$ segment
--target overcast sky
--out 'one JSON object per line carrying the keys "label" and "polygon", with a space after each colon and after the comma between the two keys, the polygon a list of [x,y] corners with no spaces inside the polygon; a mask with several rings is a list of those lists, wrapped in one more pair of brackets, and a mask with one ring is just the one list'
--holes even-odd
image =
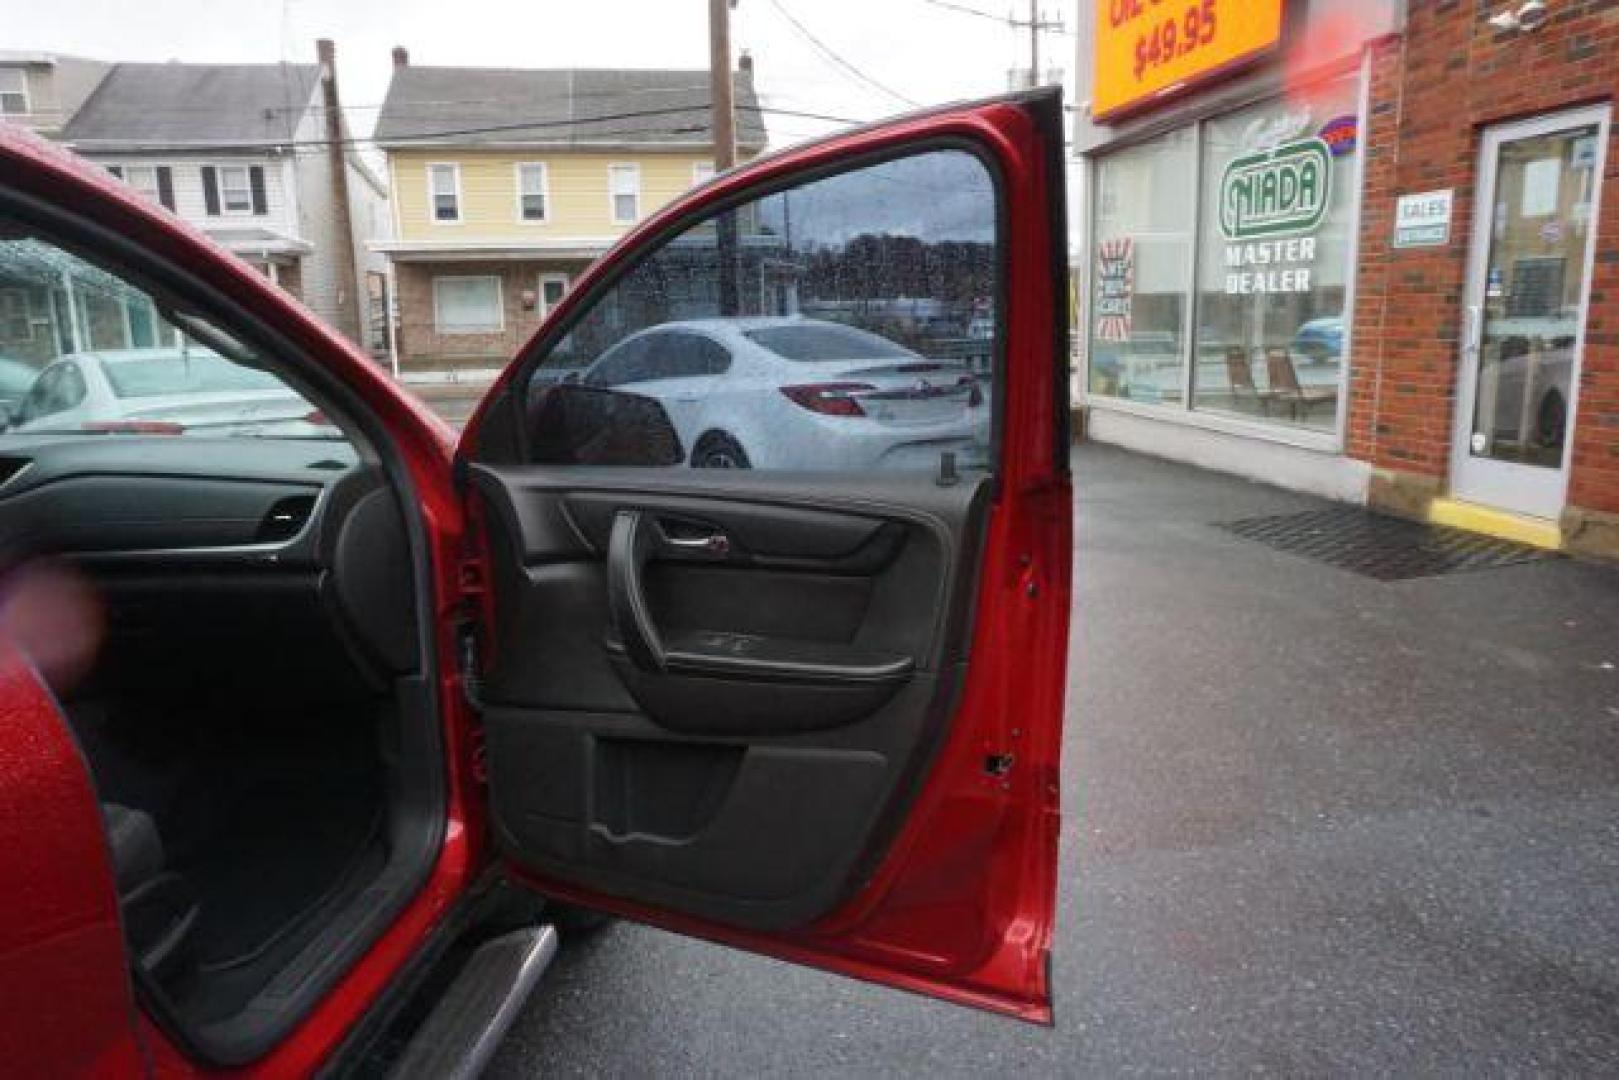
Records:
{"label": "overcast sky", "polygon": [[[341,90],[355,134],[369,134],[389,80],[391,46],[403,44],[418,64],[530,67],[707,67],[707,0],[101,0],[0,0],[1,48],[72,53],[105,60],[250,62],[311,61],[318,36],[336,40]],[[733,47],[749,49],[756,61],[757,83],[766,105],[864,120],[908,110],[911,102],[926,104],[1001,92],[1011,65],[1027,66],[1028,34],[996,21],[954,11],[925,0],[740,0],[733,16]],[[828,124],[767,115],[773,146],[830,130]],[[1072,77],[1074,37],[1050,32],[1042,35],[1042,66],[1059,66]],[[878,89],[822,54],[786,16],[884,89]],[[1079,0],[1045,0],[1045,18],[1062,18],[1071,31]],[[1009,0],[951,0],[1003,18],[1013,9]],[[1017,17],[1027,17],[1028,0],[1015,0]]]}

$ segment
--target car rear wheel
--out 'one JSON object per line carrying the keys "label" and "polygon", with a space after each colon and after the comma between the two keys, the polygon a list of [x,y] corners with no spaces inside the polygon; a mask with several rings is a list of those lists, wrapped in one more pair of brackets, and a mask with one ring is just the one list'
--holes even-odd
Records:
{"label": "car rear wheel", "polygon": [[740,444],[728,434],[723,432],[711,432],[700,438],[691,458],[691,468],[704,468],[749,469],[751,465],[748,456]]}

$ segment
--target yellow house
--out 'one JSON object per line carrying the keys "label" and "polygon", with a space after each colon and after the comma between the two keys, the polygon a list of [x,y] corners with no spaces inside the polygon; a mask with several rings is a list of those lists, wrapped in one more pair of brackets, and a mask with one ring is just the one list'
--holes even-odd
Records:
{"label": "yellow house", "polygon": [[[402,374],[417,378],[471,377],[496,369],[522,345],[583,269],[632,225],[713,173],[707,72],[700,70],[532,70],[412,66],[404,49],[394,49],[394,73],[374,138],[387,155],[394,215],[392,240],[377,245],[390,259],[398,304],[394,346]],[[751,61],[744,55],[736,78],[738,149],[743,158],[757,154],[766,140],[753,90]]]}

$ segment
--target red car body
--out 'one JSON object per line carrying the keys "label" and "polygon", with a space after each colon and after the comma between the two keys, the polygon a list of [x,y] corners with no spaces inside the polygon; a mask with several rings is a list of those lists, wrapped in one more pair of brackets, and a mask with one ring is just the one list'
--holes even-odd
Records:
{"label": "red car body", "polygon": [[[1067,388],[1060,123],[1053,132],[1054,100],[1008,99],[939,109],[764,158],[722,177],[646,220],[589,271],[547,321],[554,325],[653,238],[741,192],[875,151],[898,150],[920,140],[965,139],[994,157],[1004,184],[1008,319],[998,495],[984,546],[972,634],[972,665],[948,735],[893,844],[862,888],[815,924],[782,934],[740,930],[512,870],[512,877],[544,893],[686,934],[1039,1022],[1051,1021],[1049,958],[1055,904],[1060,734],[1066,668],[1071,548],[1071,496],[1064,455]],[[454,479],[456,458],[476,454],[488,402],[460,437],[393,382],[368,356],[194,229],[145,203],[108,175],[56,148],[0,124],[0,188],[65,207],[224,289],[251,316],[270,324],[350,386],[409,469],[431,558],[440,677],[438,697],[448,776],[447,829],[430,877],[392,925],[286,1040],[240,1073],[264,1076],[306,1075],[328,1059],[498,855],[489,837],[472,712],[457,673],[454,621],[470,601],[483,603],[476,524]],[[0,852],[0,1054],[19,1075],[191,1074],[202,1067],[138,1008],[131,990],[94,791],[54,703],[18,651],[0,643]],[[1013,769],[986,770],[986,755],[1016,756]]]}

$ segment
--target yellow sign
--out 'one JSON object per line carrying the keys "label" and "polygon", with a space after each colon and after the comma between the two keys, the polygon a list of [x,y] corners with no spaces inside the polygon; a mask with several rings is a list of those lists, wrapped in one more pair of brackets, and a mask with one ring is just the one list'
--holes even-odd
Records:
{"label": "yellow sign", "polygon": [[1094,67],[1092,114],[1101,121],[1223,72],[1274,47],[1280,39],[1283,0],[1096,0]]}

